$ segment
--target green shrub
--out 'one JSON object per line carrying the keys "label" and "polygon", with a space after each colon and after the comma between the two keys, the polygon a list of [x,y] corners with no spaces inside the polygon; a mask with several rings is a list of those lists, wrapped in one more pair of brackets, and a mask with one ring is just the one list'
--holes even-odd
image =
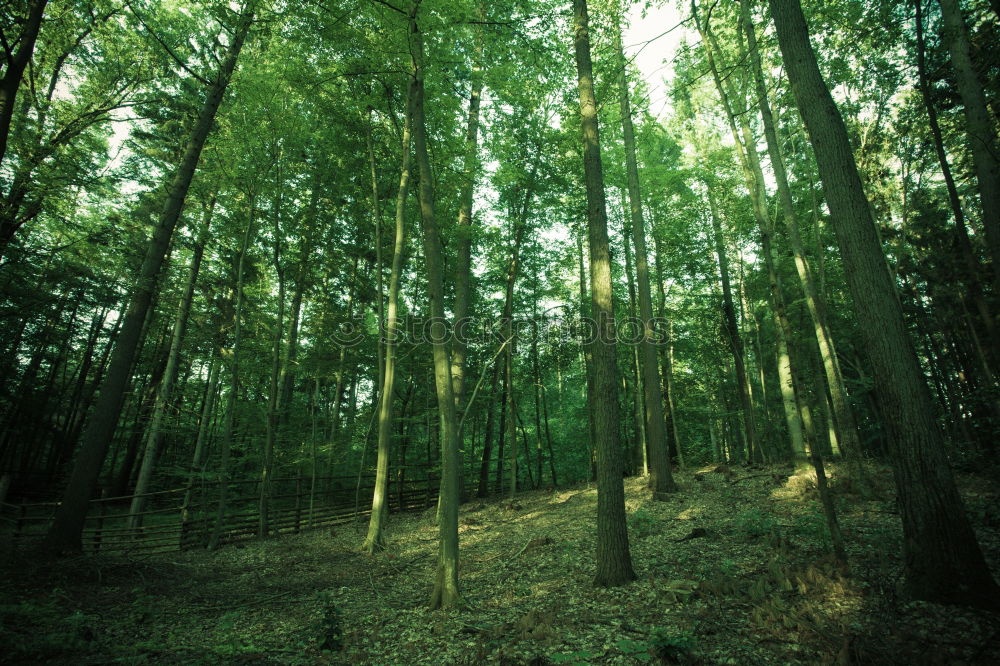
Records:
{"label": "green shrub", "polygon": [[658,524],[657,519],[650,513],[643,508],[639,508],[628,517],[628,528],[630,533],[637,538],[642,538],[650,535],[654,533]]}

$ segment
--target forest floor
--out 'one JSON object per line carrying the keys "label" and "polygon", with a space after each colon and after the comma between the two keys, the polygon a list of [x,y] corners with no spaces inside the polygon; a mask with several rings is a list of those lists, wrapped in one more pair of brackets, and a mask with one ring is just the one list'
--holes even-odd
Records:
{"label": "forest floor", "polygon": [[[886,469],[870,468],[876,497],[860,497],[835,469],[831,474],[851,564],[843,571],[827,556],[826,531],[811,479],[782,468],[709,468],[676,474],[681,490],[665,502],[653,502],[641,479],[625,479],[632,554],[638,578],[632,585],[609,589],[593,588],[596,492],[592,486],[522,493],[514,500],[470,501],[461,510],[462,585],[467,607],[445,612],[427,609],[438,540],[432,512],[390,516],[389,550],[370,558],[358,551],[367,525],[360,523],[205,552],[183,552],[139,558],[81,557],[53,565],[16,556],[0,564],[0,663],[106,664],[642,664],[1000,664],[1000,616],[987,612],[904,600],[901,589],[900,528]],[[1000,488],[986,478],[964,476],[960,484],[986,556],[993,565],[1000,563]]]}

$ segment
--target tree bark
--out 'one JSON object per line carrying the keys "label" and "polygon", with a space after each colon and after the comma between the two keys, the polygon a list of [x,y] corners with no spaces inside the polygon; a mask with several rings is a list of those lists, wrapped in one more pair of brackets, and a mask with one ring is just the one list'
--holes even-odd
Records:
{"label": "tree bark", "polygon": [[719,266],[723,300],[723,314],[724,328],[733,358],[741,410],[746,449],[748,454],[759,447],[749,386],[749,381],[745,365],[742,341],[736,317],[729,272],[729,267],[721,224],[711,185],[708,185],[708,198],[710,206],[714,241]]}
{"label": "tree bark", "polygon": [[965,111],[967,137],[977,178],[983,216],[982,222],[989,251],[993,261],[994,289],[1000,294],[1000,151],[995,124],[986,103],[984,87],[978,76],[972,59],[967,26],[958,0],[938,0],[942,13],[942,40],[949,50],[959,92]]}
{"label": "tree bark", "polygon": [[241,18],[226,55],[212,84],[193,128],[182,160],[172,180],[164,207],[146,253],[119,336],[97,403],[95,412],[82,436],[82,446],[59,508],[44,540],[43,549],[50,552],[77,551],[82,548],[81,537],[89,502],[106,455],[109,442],[117,423],[134,354],[139,342],[143,322],[152,302],[160,272],[173,232],[179,218],[204,145],[229,82],[253,19],[253,6],[252,2]]}
{"label": "tree bark", "polygon": [[988,569],[966,515],[945,455],[943,438],[935,422],[930,394],[904,321],[899,296],[888,272],[869,204],[860,179],[843,119],[822,77],[810,43],[807,24],[798,0],[769,0],[780,47],[795,100],[809,132],[842,255],[846,279],[854,300],[861,335],[871,363],[877,396],[889,436],[903,526],[905,567],[908,588],[916,598],[941,602],[968,603],[997,607],[1000,592]]}
{"label": "tree bark", "polygon": [[423,38],[416,19],[421,0],[415,0],[409,15],[410,47],[414,92],[413,127],[416,160],[419,174],[418,190],[423,234],[423,245],[428,285],[431,342],[438,407],[442,465],[439,520],[439,555],[434,587],[430,604],[432,608],[448,608],[462,603],[459,581],[459,549],[458,526],[460,460],[454,398],[451,377],[444,304],[443,263],[434,210],[433,179],[428,150],[424,106],[424,83]]}
{"label": "tree bark", "polygon": [[642,376],[641,382],[644,408],[643,412],[650,474],[649,485],[654,500],[666,500],[668,495],[676,490],[670,467],[669,450],[658,367],[649,273],[648,255],[636,152],[636,146],[624,54],[621,41],[621,27],[617,24],[613,33],[619,62],[622,68],[619,96],[622,120],[630,215],[635,253],[636,284],[640,321],[644,330],[638,350]]}
{"label": "tree bark", "polygon": [[370,555],[385,548],[383,530],[388,508],[389,465],[393,419],[393,402],[395,379],[396,347],[398,331],[398,305],[401,276],[404,264],[405,236],[405,210],[410,177],[411,123],[415,92],[415,87],[412,81],[408,87],[407,106],[402,135],[400,179],[397,191],[395,215],[395,230],[387,308],[387,316],[384,340],[384,371],[378,418],[378,442],[375,484],[369,527],[363,548]]}
{"label": "tree bark", "polygon": [[164,377],[159,386],[153,412],[147,432],[145,447],[130,509],[128,524],[129,529],[138,529],[142,524],[142,516],[146,503],[144,495],[147,491],[163,440],[162,426],[178,375],[180,360],[180,352],[185,335],[194,293],[206,243],[209,237],[211,218],[215,204],[214,196],[206,208],[205,217],[194,250],[188,272],[188,280],[177,311],[173,327],[170,347]]}
{"label": "tree bark", "polygon": [[6,49],[6,67],[3,76],[0,80],[0,164],[2,164],[7,145],[16,97],[26,67],[31,59],[48,0],[31,0],[23,29],[17,40],[18,48],[13,53]]}
{"label": "tree bark", "polygon": [[574,0],[574,41],[580,103],[584,169],[587,198],[588,235],[590,256],[592,338],[589,342],[593,360],[593,389],[590,395],[590,407],[594,414],[597,455],[597,476],[598,492],[596,573],[594,584],[601,587],[625,584],[635,579],[628,543],[622,472],[622,453],[617,428],[619,417],[617,383],[616,336],[604,184],[590,42],[587,0]]}

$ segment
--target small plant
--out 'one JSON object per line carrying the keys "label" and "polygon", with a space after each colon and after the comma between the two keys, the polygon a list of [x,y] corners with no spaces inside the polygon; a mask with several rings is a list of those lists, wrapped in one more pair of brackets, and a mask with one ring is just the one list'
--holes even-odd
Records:
{"label": "small plant", "polygon": [[596,655],[590,651],[584,650],[562,653],[555,653],[549,658],[553,663],[560,664],[567,664],[571,666],[586,666],[590,659]]}
{"label": "small plant", "polygon": [[664,627],[657,627],[653,631],[649,641],[650,651],[663,662],[679,664],[687,663],[691,658],[696,641],[692,633],[672,631]]}
{"label": "small plant", "polygon": [[321,605],[321,614],[318,625],[318,635],[321,651],[339,652],[343,646],[343,621],[342,616],[335,602],[334,596],[328,590],[318,593],[318,599]]}
{"label": "small plant", "polygon": [[795,530],[802,536],[826,545],[830,544],[830,536],[827,521],[822,513],[817,511],[797,517],[795,525]]}
{"label": "small plant", "polygon": [[778,530],[778,524],[772,516],[757,509],[752,509],[738,513],[734,520],[736,530],[749,537],[762,537],[773,533]]}
{"label": "small plant", "polygon": [[638,641],[630,639],[622,639],[615,642],[616,647],[624,654],[640,661],[651,661],[653,657],[650,651],[650,644],[644,641]]}
{"label": "small plant", "polygon": [[648,536],[654,532],[658,522],[654,516],[643,508],[639,508],[628,517],[628,524],[629,532],[637,538]]}

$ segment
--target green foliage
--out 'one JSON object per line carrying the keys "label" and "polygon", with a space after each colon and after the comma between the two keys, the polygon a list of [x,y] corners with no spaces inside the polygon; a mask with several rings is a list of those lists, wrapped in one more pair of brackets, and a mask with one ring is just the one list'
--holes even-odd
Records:
{"label": "green foliage", "polygon": [[44,655],[54,657],[60,654],[87,650],[96,637],[94,629],[97,618],[75,608],[67,615],[62,591],[56,588],[48,598],[0,605],[0,644],[4,644],[7,656],[13,659],[21,655]]}
{"label": "green foliage", "polygon": [[668,663],[686,663],[691,657],[696,641],[692,632],[670,630],[664,627],[657,627],[653,631],[649,641],[650,649],[656,657]]}
{"label": "green foliage", "polygon": [[614,644],[622,653],[640,661],[649,661],[658,660],[662,663],[676,664],[687,663],[691,657],[696,642],[692,633],[678,631],[664,627],[654,627],[647,640],[620,639]]}
{"label": "green foliage", "polygon": [[772,515],[757,509],[749,509],[736,515],[734,522],[734,526],[736,530],[745,536],[755,538],[769,535],[775,532],[779,529],[778,523]]}
{"label": "green foliage", "polygon": [[794,528],[795,532],[811,541],[816,542],[826,546],[830,543],[830,535],[828,525],[825,516],[819,510],[798,516],[795,521]]}
{"label": "green foliage", "polygon": [[559,664],[567,664],[571,666],[584,666],[589,663],[589,660],[596,655],[588,650],[579,650],[565,653],[559,652],[550,656],[550,660],[554,663]]}
{"label": "green foliage", "polygon": [[630,534],[637,538],[645,537],[654,533],[658,525],[657,519],[648,511],[641,507],[628,516],[628,527]]}
{"label": "green foliage", "polygon": [[335,602],[333,594],[328,591],[322,591],[316,596],[321,606],[321,614],[316,629],[316,636],[321,650],[337,652],[343,648],[343,620],[342,615]]}

